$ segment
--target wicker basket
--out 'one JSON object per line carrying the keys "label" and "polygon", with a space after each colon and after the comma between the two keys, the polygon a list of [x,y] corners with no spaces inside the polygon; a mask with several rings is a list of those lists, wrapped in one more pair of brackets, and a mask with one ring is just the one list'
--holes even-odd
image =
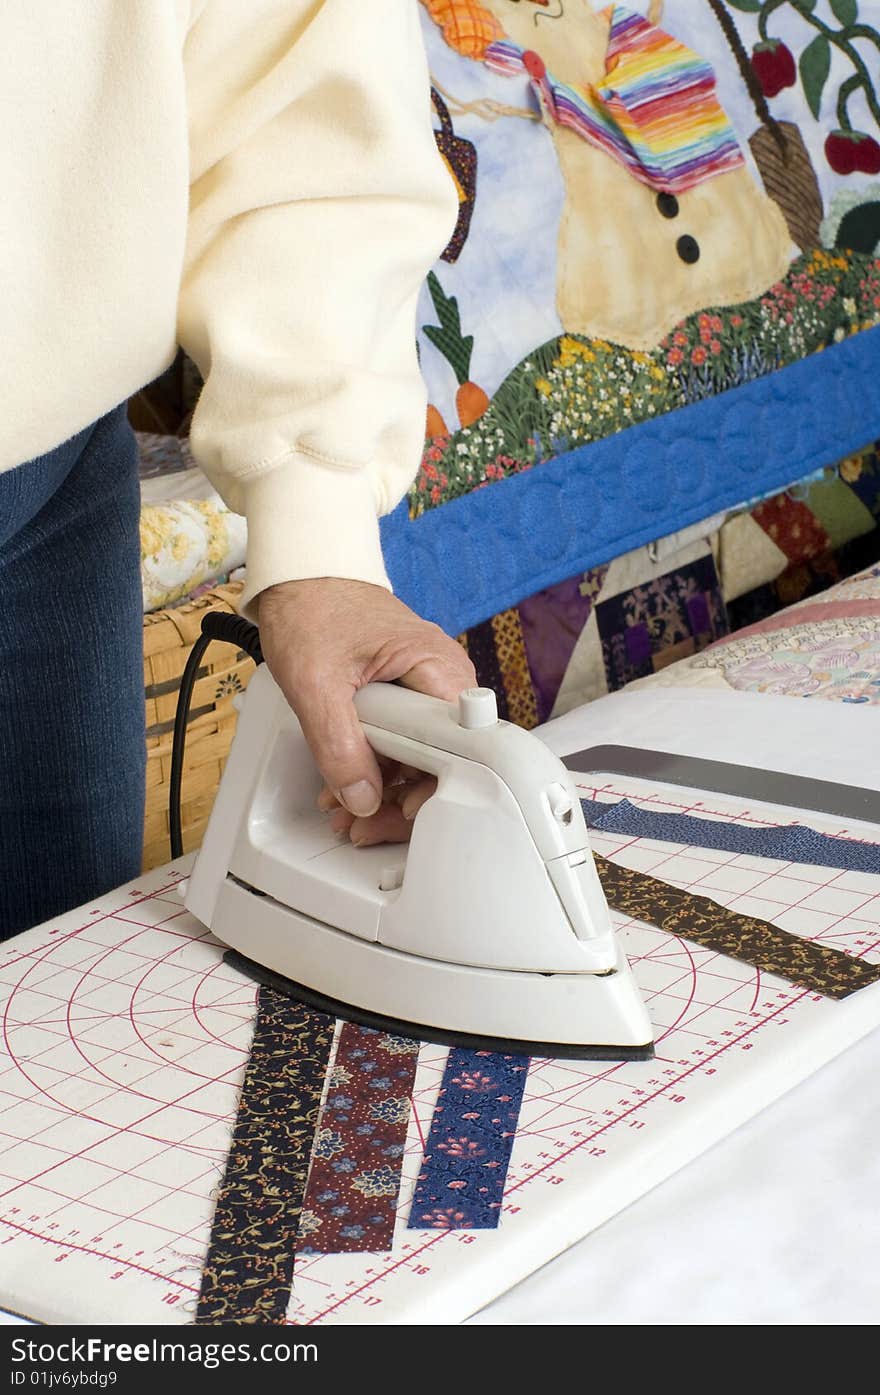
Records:
{"label": "wicker basket", "polygon": [[[143,863],[144,871],[170,860],[168,801],[173,727],[179,682],[190,650],[199,633],[203,615],[211,608],[234,612],[242,586],[238,583],[218,587],[183,606],[144,615],[144,651],[147,740],[147,784]],[[197,848],[200,844],[234,732],[236,716],[231,699],[245,687],[254,668],[251,658],[229,645],[218,642],[209,647],[192,694],[183,774],[181,818],[185,850]]]}

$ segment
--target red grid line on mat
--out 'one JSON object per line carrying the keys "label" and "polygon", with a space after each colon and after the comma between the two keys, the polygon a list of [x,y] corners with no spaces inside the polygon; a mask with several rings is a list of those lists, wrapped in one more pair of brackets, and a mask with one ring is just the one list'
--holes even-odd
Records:
{"label": "red grid line on mat", "polygon": [[[688,801],[669,793],[660,794],[655,789],[644,791],[620,790],[609,783],[599,786],[592,784],[584,777],[573,773],[573,779],[576,787],[587,797],[595,801],[610,796],[607,802],[611,803],[619,799],[626,799],[637,804],[654,806],[660,809],[671,809],[678,813],[697,813],[703,817],[723,822],[734,821],[771,829],[790,826],[799,823],[831,820],[831,816],[824,816],[818,812],[801,811],[797,817],[788,820],[755,813],[750,810],[737,811],[735,815],[714,808],[704,798]],[[827,836],[846,841],[860,842],[868,846],[876,846],[879,839],[866,837],[862,830],[853,831],[846,826],[835,826]],[[834,823],[838,825],[840,821],[835,818]],[[646,785],[655,783],[645,780]]]}
{"label": "red grid line on mat", "polygon": [[[692,1064],[656,1089],[598,1126],[590,1133],[551,1158],[545,1163],[515,1180],[508,1180],[504,1195],[504,1205],[511,1195],[550,1170],[556,1168],[570,1155],[589,1145],[615,1125],[628,1118],[682,1082],[695,1071],[703,1068],[732,1047],[738,1045],[781,1012],[789,1010],[793,1004],[787,1003],[776,1009],[769,1018],[750,1025],[736,1038],[718,1047],[707,1060]],[[352,1292],[341,1295],[331,1304],[308,1319],[306,1325],[317,1323],[374,1285],[381,1282],[450,1232],[439,1231],[416,1250],[389,1264]],[[797,995],[794,1001],[811,996],[805,989]]]}
{"label": "red grid line on mat", "polygon": [[[730,1050],[741,1047],[762,1028],[793,1010],[800,1003],[817,997],[807,990],[790,988],[785,992],[770,988],[781,1001],[755,1021],[742,1020],[752,1015],[763,990],[760,971],[751,969],[754,986],[751,1006],[746,1010],[731,1008],[741,1030],[737,1032],[724,1031],[724,1040],[708,1053],[700,1052],[700,1059],[686,1062],[679,1071],[664,1069],[664,1064],[675,1060],[656,1053],[655,1066],[664,1073],[662,1082],[650,1091],[635,1090],[638,1098],[617,1110],[603,1109],[603,1117],[567,1148],[563,1147],[539,1166],[532,1166],[517,1177],[512,1167],[505,1190],[505,1199],[559,1166],[566,1158],[594,1144],[596,1139],[677,1088],[696,1072],[703,1071]],[[721,966],[731,962],[723,955],[697,947],[697,953],[701,956],[699,970],[681,975],[674,985],[690,979],[691,987],[686,997],[677,999],[685,1004],[675,1023],[658,1033],[658,1043],[670,1037],[683,1022],[689,1008],[697,1005],[700,1010],[684,1026],[691,1033],[693,1022],[728,1002],[748,985],[748,979],[737,979],[721,971]],[[733,910],[742,895],[755,895],[757,888],[783,875],[803,884],[804,891],[796,901],[777,901],[785,910],[795,907],[819,890],[829,887],[845,873],[834,871],[823,881],[796,875],[800,864],[789,864],[777,859],[772,872],[765,873],[747,893],[728,894],[723,903]],[[355,1290],[339,1295],[335,1301],[302,1321],[315,1324],[395,1273],[401,1266],[411,1263],[418,1249],[383,1267]],[[656,840],[643,840],[596,832],[593,839],[606,838],[615,848],[606,855],[617,856],[632,844],[647,845],[658,852],[657,860],[647,871],[652,874],[679,855],[677,851],[663,851]],[[700,887],[703,878],[719,867],[740,862],[738,853],[716,858],[700,857],[701,849],[687,849],[690,859],[705,862],[708,869],[691,883],[676,879],[676,884],[720,900],[717,889]],[[704,1004],[695,995],[698,976],[710,972],[713,978],[733,984],[720,998]],[[586,1076],[587,1086],[609,1081],[624,1092],[633,1093],[633,1088],[620,1075],[628,1070],[623,1063]],[[671,948],[665,935],[656,947],[632,962],[640,962],[660,954],[678,957],[684,952],[694,966],[694,951],[682,940]],[[834,937],[834,926],[855,919],[855,912],[878,900],[868,894],[855,909],[834,918],[824,931],[806,938],[826,940]],[[655,991],[643,990],[649,1010],[652,998],[678,997],[666,986]],[[674,805],[682,812],[708,812],[701,802]],[[527,1103],[559,1096],[559,1088],[538,1095],[527,1092]],[[620,930],[641,923],[618,915],[614,919]],[[571,1132],[576,1122],[592,1124],[587,1113],[578,1120],[567,1120],[563,1128]],[[555,1070],[579,1074],[571,1063],[554,1063]],[[533,1124],[518,1131],[518,1136],[542,1135]],[[425,1242],[428,1249],[448,1233],[443,1230]],[[614,793],[621,797],[634,797],[606,786],[600,793]],[[876,932],[876,924],[865,920],[865,927]],[[579,1094],[584,1092],[585,1077],[581,1074]],[[701,1033],[695,1033],[708,1042],[718,1040]],[[687,845],[677,844],[673,847],[679,849]]]}
{"label": "red grid line on mat", "polygon": [[[33,1098],[44,1098],[53,1116],[36,1130],[31,1141],[46,1150],[39,1138],[64,1117],[86,1119],[103,1126],[108,1131],[80,1149],[55,1149],[60,1161],[36,1169],[25,1179],[12,1179],[0,1196],[7,1198],[37,1184],[42,1197],[57,1196],[58,1206],[43,1212],[46,1221],[69,1210],[104,1214],[100,1235],[89,1241],[42,1233],[12,1218],[18,1207],[1,1221],[15,1233],[32,1235],[64,1252],[90,1253],[119,1267],[150,1274],[184,1292],[195,1292],[191,1284],[147,1266],[132,1256],[100,1248],[97,1243],[150,1210],[159,1187],[140,1171],[184,1151],[205,1162],[205,1168],[181,1185],[165,1177],[160,1188],[164,1197],[192,1199],[186,1208],[195,1222],[205,1209],[205,1193],[219,1178],[225,1155],[225,1139],[208,1148],[201,1137],[206,1123],[222,1123],[234,1111],[235,1087],[246,1057],[246,1044],[221,1043],[231,1064],[210,1074],[188,1070],[185,1059],[163,1061],[145,1032],[159,1033],[152,1020],[144,1031],[138,1027],[138,1011],[153,1012],[151,1004],[188,983],[187,997],[167,1007],[162,1033],[174,1030],[177,1040],[190,1041],[194,1047],[219,1043],[218,1033],[192,1030],[199,990],[209,977],[216,978],[219,962],[206,975],[203,959],[194,968],[185,964],[170,986],[167,980],[156,994],[140,995],[151,974],[201,940],[211,941],[206,932],[182,933],[173,925],[182,915],[179,903],[168,901],[168,915],[153,925],[130,914],[147,899],[160,900],[166,888],[135,897],[124,906],[125,914],[109,910],[74,929],[0,962],[16,963],[22,972],[10,988],[3,1018],[4,1039],[12,1066],[33,1085]],[[122,1042],[107,1050],[79,1040],[76,1034],[102,1021],[119,1022],[122,1013],[89,1011],[83,1019],[74,1011],[79,993],[117,985],[111,962],[122,951],[141,971],[130,992],[126,1016],[135,1043],[157,1056],[155,1070],[140,1078],[135,1089],[100,1068],[104,1060],[145,1062]],[[38,1021],[41,1028],[48,1025],[51,1040],[25,1062],[15,1058],[15,1030],[31,1023],[16,1020],[15,1005],[18,994],[29,989],[29,974],[53,956],[59,944],[73,941],[101,952],[81,969],[63,963],[50,983],[42,978],[34,990],[57,1008]],[[99,1154],[106,1170],[107,1145],[119,1142],[123,1152],[127,1136],[156,1144],[134,1165],[126,1167],[121,1154],[111,1167],[115,1179],[132,1182],[128,1209],[101,1206],[106,1181],[70,1194],[52,1187],[51,1174],[59,1167]],[[232,978],[225,993],[201,1004],[201,1012],[224,1012],[249,1033],[255,990],[247,985],[247,1002],[242,1002],[242,981]],[[64,1021],[65,1037],[80,1057],[79,1069],[53,1073],[55,1092],[35,1077],[41,1058],[52,1052],[63,1035],[57,1029]],[[71,1107],[56,1093],[67,1084],[98,1079],[107,1084],[107,1095],[97,1106]],[[201,1227],[185,1222],[174,1227],[152,1216],[148,1222],[161,1250],[173,1242],[184,1243]],[[142,1099],[146,1107],[137,1117],[118,1127],[108,1122],[104,1106],[115,1097]],[[192,1100],[208,1085],[228,1085],[229,1110],[221,1114],[200,1109]],[[189,1124],[171,1138],[144,1129],[146,1122],[183,1107]],[[168,1068],[181,1074],[181,1089],[159,1095],[147,1094],[142,1085],[160,1071],[167,1078]],[[124,932],[113,945],[90,939],[89,931],[100,921],[117,923]],[[144,936],[153,938],[156,949],[134,946]],[[21,1103],[18,1094],[11,1095],[4,1113]],[[148,1183],[145,1198],[137,1198],[138,1184]],[[14,1134],[4,1134],[14,1147],[22,1141]],[[10,1072],[0,1079],[1,1092]]]}
{"label": "red grid line on mat", "polygon": [[[87,1254],[114,1264],[122,1262],[117,1256],[98,1251],[89,1247],[50,1237],[4,1219],[1,1223],[11,1229],[30,1236],[44,1244],[62,1247],[67,1250]],[[125,1261],[127,1267],[193,1294],[198,1294],[199,1289],[171,1276],[136,1263],[132,1260]]]}
{"label": "red grid line on mat", "polygon": [[[153,1163],[186,1157],[205,1168],[184,1180],[162,1182],[167,1197],[181,1201],[180,1216],[147,1219],[158,1256],[177,1247],[198,1250],[207,1237],[211,1182],[222,1168],[239,1067],[230,1063],[249,1034],[254,990],[217,963],[206,964],[205,953],[213,943],[205,932],[189,933],[171,882],[152,891],[134,893],[116,910],[104,909],[70,932],[61,932],[0,961],[21,966],[16,984],[0,987],[9,994],[2,1029],[13,1038],[28,1025],[16,1020],[15,1001],[33,976],[44,1003],[45,1046],[36,1041],[30,1060],[12,1064],[0,1080],[10,1102],[0,1116],[22,1104],[22,1076],[34,1068],[26,1100],[42,1099],[52,1117],[34,1133],[35,1142],[64,1115],[106,1124],[111,1134],[68,1157],[111,1156],[104,1143],[156,1145],[150,1155],[104,1163],[135,1192]],[[802,991],[780,992],[753,973],[738,977],[729,960],[706,950],[686,948],[633,922],[623,922],[623,933],[638,950],[632,961],[669,970],[668,983],[644,989],[646,998],[671,1023],[657,1031],[661,1050],[649,1069],[651,1086],[631,1066],[616,1065],[593,1071],[567,1063],[552,1063],[552,1082],[544,1082],[550,1063],[534,1061],[535,1093],[525,1096],[531,1112],[524,1133],[548,1141],[547,1154],[526,1170],[514,1163],[506,1194],[527,1197],[527,1185],[620,1124],[649,1109],[653,1102],[813,997]],[[297,1285],[323,1297],[309,1302],[298,1321],[317,1322],[404,1272],[447,1239],[461,1239],[457,1233],[439,1229],[415,1246],[372,1264],[365,1278],[334,1293],[324,1256],[297,1265]],[[121,1203],[107,1209],[104,1229],[67,1239],[39,1232],[48,1216],[7,1218],[8,1232],[83,1253],[194,1294],[194,1285],[161,1272],[162,1262],[145,1267],[144,1252],[106,1253],[105,1234],[125,1235],[126,1221],[151,1209],[133,1196],[128,1214]],[[797,865],[777,864],[745,894],[698,886],[712,872],[737,863],[735,855],[704,857],[694,849],[686,855],[705,869],[694,869],[693,886],[735,908],[740,895],[771,889],[773,876],[800,883],[795,906],[842,875],[839,871],[823,882],[798,875]],[[877,942],[877,920],[861,919],[874,897],[854,901],[858,914],[826,915],[827,926],[816,938]],[[186,1087],[166,1098],[148,1094],[153,1075],[169,1076],[157,1042],[166,1031],[198,1058],[188,1073],[186,1053],[168,1062]],[[415,1124],[408,1152],[418,1151],[418,1131],[438,1083],[444,1053],[437,1052],[414,1095]],[[101,992],[119,991],[112,960],[115,951],[131,955],[125,992],[109,1013],[100,1011]],[[109,1101],[139,1099],[146,1113],[116,1126],[101,1119]],[[144,1063],[151,1053],[157,1056],[156,1068],[130,1086],[113,1080],[111,1064]],[[65,1040],[78,1052],[76,1068],[50,1074],[40,1061]],[[65,1100],[65,1091],[103,1077],[107,1097],[72,1108]],[[62,1217],[69,1206],[101,1211],[101,1185],[71,1203],[60,1192],[51,1217]],[[674,849],[645,840],[656,867],[673,872]],[[168,1110],[186,1111],[176,1135],[154,1122]],[[89,935],[90,927],[111,924],[121,931],[116,945]],[[102,1021],[127,1032],[103,1053]],[[48,1199],[52,1168],[34,1168],[35,1183]],[[602,834],[615,858],[635,841]],[[147,901],[162,911],[155,925],[137,911]],[[599,793],[643,800],[642,795],[606,785]],[[70,963],[69,945],[76,943],[91,963]],[[198,1105],[201,1091],[220,1091],[212,1105]],[[204,1064],[206,1048],[215,1053],[217,1069]],[[14,1188],[26,1200],[30,1178]],[[44,966],[58,970],[47,979],[40,978]],[[703,803],[686,808],[711,813]],[[73,1008],[71,989],[80,986]],[[718,1012],[718,1026],[707,1014]]]}

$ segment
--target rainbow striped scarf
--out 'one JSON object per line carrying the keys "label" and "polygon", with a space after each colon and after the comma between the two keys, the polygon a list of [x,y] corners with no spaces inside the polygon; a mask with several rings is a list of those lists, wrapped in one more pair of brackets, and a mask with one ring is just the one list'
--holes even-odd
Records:
{"label": "rainbow striped scarf", "polygon": [[504,38],[492,42],[485,50],[484,60],[491,69],[509,75],[528,73],[546,119],[570,129],[621,162],[636,179],[656,189],[678,194],[718,174],[744,165],[744,158],[731,126],[715,94],[715,75],[708,62],[636,13],[621,5],[611,5],[601,14],[611,17],[605,79],[600,85],[572,85],[554,78],[538,55]]}

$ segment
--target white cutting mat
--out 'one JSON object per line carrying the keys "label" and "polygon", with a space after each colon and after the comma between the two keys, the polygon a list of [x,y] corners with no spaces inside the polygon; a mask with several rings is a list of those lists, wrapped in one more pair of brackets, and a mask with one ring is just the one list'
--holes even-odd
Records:
{"label": "white cutting mat", "polygon": [[[210,1222],[211,1194],[222,1173],[253,1017],[254,987],[222,964],[219,947],[182,908],[174,887],[186,863],[148,875],[132,886],[0,948],[0,1003],[6,1056],[0,1060],[0,1306],[48,1322],[191,1322]],[[657,931],[616,918],[656,1029],[656,1060],[613,1066],[536,1060],[531,1070],[497,1232],[406,1231],[405,1219],[445,1055],[442,1047],[422,1047],[395,1245],[390,1255],[307,1257],[297,1263],[290,1319],[297,1322],[459,1322],[601,1223],[880,1023],[880,983],[836,1004]],[[846,951],[874,957],[880,947],[880,878],[597,833],[596,850]],[[751,822],[773,816],[719,796],[698,800],[654,787],[649,799],[656,808],[688,808]],[[600,790],[599,797],[637,797],[647,787],[616,777]],[[840,821],[801,817],[822,831],[846,832]],[[862,827],[853,836],[880,836]]]}

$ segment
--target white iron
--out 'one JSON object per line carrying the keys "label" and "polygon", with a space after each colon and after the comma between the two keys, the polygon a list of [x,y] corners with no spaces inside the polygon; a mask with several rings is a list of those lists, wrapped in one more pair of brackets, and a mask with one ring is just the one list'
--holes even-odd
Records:
{"label": "white iron", "polygon": [[367,738],[378,753],[438,776],[438,788],[416,816],[410,844],[357,849],[331,830],[315,802],[322,783],[299,724],[266,667],[262,665],[249,683],[223,779],[185,898],[188,909],[235,951],[234,961],[269,982],[279,975],[290,994],[337,1015],[423,1039],[530,1054],[618,1060],[649,1057],[653,1052],[651,1024],[614,931],[588,843],[584,818],[571,775],[536,736],[498,719],[494,692],[469,689],[455,706],[384,682],[360,690],[355,701]]}

